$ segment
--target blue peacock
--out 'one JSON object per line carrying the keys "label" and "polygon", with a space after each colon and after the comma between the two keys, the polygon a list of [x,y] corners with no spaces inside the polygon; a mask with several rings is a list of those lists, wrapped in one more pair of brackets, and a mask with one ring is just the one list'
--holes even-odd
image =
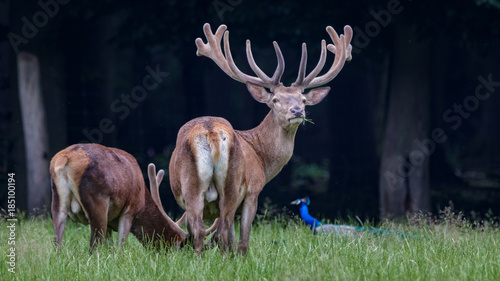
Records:
{"label": "blue peacock", "polygon": [[370,233],[383,235],[388,234],[395,234],[399,236],[403,237],[407,236],[418,237],[417,235],[398,232],[396,232],[386,229],[382,229],[371,227],[365,227],[345,225],[331,224],[324,224],[313,217],[309,214],[308,207],[310,203],[309,197],[305,197],[292,201],[291,204],[299,206],[300,216],[303,221],[310,227],[314,234],[321,233],[330,233],[336,235],[352,236],[352,237],[360,235],[364,233]]}

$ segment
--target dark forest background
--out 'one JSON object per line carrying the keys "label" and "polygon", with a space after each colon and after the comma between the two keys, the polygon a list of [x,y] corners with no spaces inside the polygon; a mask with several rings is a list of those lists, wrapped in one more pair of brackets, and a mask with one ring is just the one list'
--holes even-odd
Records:
{"label": "dark forest background", "polygon": [[[468,215],[500,214],[500,2],[495,0],[429,1],[271,1],[225,0],[204,1],[52,0],[28,1],[0,0],[0,179],[2,208],[6,206],[8,172],[16,174],[16,207],[30,212],[50,206],[50,180],[29,183],[29,175],[36,173],[48,174],[48,165],[31,171],[27,167],[34,157],[39,157],[47,163],[53,155],[70,144],[81,142],[95,142],[122,149],[134,155],[144,172],[148,163],[153,162],[160,168],[167,169],[178,129],[191,118],[207,115],[227,118],[236,129],[249,129],[258,125],[268,111],[267,107],[254,101],[244,86],[228,77],[208,58],[196,56],[195,38],[204,38],[202,27],[207,21],[214,29],[225,23],[231,32],[231,49],[238,65],[250,74],[244,51],[245,40],[250,38],[257,63],[270,75],[277,65],[271,41],[279,42],[287,66],[282,81],[288,86],[297,76],[301,42],[307,42],[310,68],[318,61],[321,38],[330,41],[324,27],[331,25],[341,34],[344,25],[349,24],[354,28],[353,58],[329,85],[333,89],[322,103],[308,109],[308,115],[315,123],[302,125],[297,134],[294,156],[280,174],[266,186],[260,196],[260,204],[270,202],[280,209],[298,197],[311,196],[311,211],[331,220],[353,216],[372,219],[397,218],[420,211],[436,211],[451,204]],[[25,136],[19,92],[20,86],[18,56],[26,51],[39,59],[41,92],[48,143],[41,146]],[[168,212],[178,218],[180,211],[165,179],[161,195]],[[157,84],[145,92],[138,91],[145,77],[153,73]],[[327,69],[333,60],[333,53],[328,53]],[[37,155],[29,155],[27,147],[35,148]]]}

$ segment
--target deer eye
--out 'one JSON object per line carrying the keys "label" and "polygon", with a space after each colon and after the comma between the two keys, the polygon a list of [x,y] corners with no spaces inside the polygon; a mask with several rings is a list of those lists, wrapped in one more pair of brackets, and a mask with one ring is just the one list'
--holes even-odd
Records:
{"label": "deer eye", "polygon": [[275,103],[279,102],[279,99],[277,98],[273,98],[272,102]]}
{"label": "deer eye", "polygon": [[305,105],[307,101],[304,97],[304,99],[302,99],[302,101]]}

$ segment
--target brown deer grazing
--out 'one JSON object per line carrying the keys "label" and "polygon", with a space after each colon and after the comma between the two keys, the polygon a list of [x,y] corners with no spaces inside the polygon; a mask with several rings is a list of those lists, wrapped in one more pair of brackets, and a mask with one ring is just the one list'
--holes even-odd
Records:
{"label": "brown deer grazing", "polygon": [[68,215],[74,220],[91,226],[90,250],[93,250],[97,243],[102,243],[106,235],[107,240],[112,243],[111,235],[113,230],[118,232],[118,245],[125,244],[130,230],[142,244],[151,243],[155,245],[177,246],[188,236],[164,211],[159,196],[158,189],[165,173],[161,169],[156,176],[155,164],[149,164],[148,171],[151,193],[147,190],[141,170],[135,158],[125,151],[96,144],[75,144],[57,153],[52,159],[50,165],[50,171],[52,179],[52,213],[55,232],[55,242],[57,246],[61,247],[66,220]]}
{"label": "brown deer grazing", "polygon": [[[352,47],[349,43],[352,37],[352,30],[348,25],[344,29],[345,35],[338,36],[332,27],[325,28],[334,43],[327,46],[324,39],[321,43],[321,53],[319,61],[315,68],[306,77],[307,52],[305,42],[302,46],[302,56],[296,81],[289,87],[285,87],[280,81],[284,68],[284,59],[277,43],[273,42],[278,62],[278,66],[272,77],[268,77],[256,64],[252,54],[249,39],[246,43],[248,63],[257,76],[250,76],[240,71],[233,61],[229,45],[229,33],[222,24],[213,35],[209,24],[204,24],[204,33],[209,43],[204,44],[201,38],[196,38],[197,56],[208,56],[231,78],[246,84],[248,90],[254,99],[269,106],[271,110],[258,127],[245,131],[234,130],[231,124],[225,119],[216,117],[202,117],[189,121],[180,129],[169,167],[170,184],[177,203],[185,210],[187,228],[194,241],[194,247],[197,252],[202,252],[204,238],[206,234],[202,220],[218,218],[215,238],[220,244],[223,251],[235,245],[234,218],[237,209],[241,208],[241,224],[238,251],[244,255],[247,253],[251,225],[256,213],[258,196],[265,184],[275,177],[289,160],[293,153],[295,135],[299,124],[305,120],[305,106],[318,104],[329,93],[330,87],[312,89],[305,95],[305,89],[321,86],[332,80],[342,69],[346,60],[350,60]],[[325,63],[327,54],[326,48],[336,55],[333,64],[325,74],[318,76]],[[224,36],[224,55],[221,49],[221,37]]]}

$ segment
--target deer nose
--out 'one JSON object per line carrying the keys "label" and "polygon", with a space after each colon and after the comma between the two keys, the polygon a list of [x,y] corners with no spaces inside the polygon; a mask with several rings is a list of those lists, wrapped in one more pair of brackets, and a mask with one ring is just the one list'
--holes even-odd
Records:
{"label": "deer nose", "polygon": [[290,111],[295,117],[303,117],[304,113],[304,110],[301,108],[291,108]]}

